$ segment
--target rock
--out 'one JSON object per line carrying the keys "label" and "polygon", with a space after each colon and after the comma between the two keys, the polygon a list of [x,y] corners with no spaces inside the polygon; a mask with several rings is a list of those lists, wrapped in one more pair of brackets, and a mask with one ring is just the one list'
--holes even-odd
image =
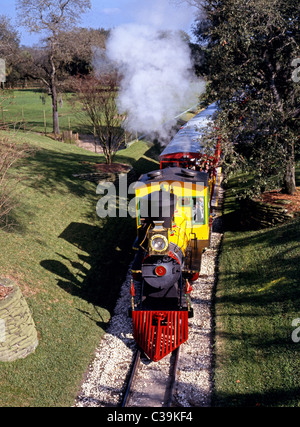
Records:
{"label": "rock", "polygon": [[31,314],[30,310],[24,297],[21,292],[20,288],[12,281],[8,279],[4,279],[0,278],[0,284],[2,288],[5,288],[10,291],[6,293],[6,296],[0,299],[0,362],[8,362],[27,357],[30,354],[35,350],[38,344],[37,332]]}

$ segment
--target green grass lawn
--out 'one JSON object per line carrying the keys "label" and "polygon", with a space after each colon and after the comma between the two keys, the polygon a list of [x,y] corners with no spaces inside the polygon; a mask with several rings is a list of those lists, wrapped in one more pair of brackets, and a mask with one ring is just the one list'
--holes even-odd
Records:
{"label": "green grass lawn", "polygon": [[[135,237],[135,220],[131,218],[99,218],[96,214],[96,204],[100,197],[96,192],[96,184],[76,179],[72,175],[89,169],[94,162],[104,161],[103,157],[68,144],[64,144],[39,135],[19,133],[17,137],[38,149],[35,155],[25,160],[17,169],[17,174],[22,173],[26,178],[19,187],[19,206],[13,213],[12,219],[16,225],[9,231],[0,230],[0,275],[12,278],[19,284],[32,312],[39,336],[39,344],[35,353],[22,360],[9,363],[0,363],[0,406],[35,407],[71,406],[89,363],[109,321],[120,286],[126,275],[129,263],[132,258],[131,247]],[[137,171],[156,169],[158,164],[152,157],[155,150],[142,141],[118,153],[115,160],[133,165]]]}
{"label": "green grass lawn", "polygon": [[[51,133],[53,129],[52,108],[52,99],[46,92],[40,89],[20,89],[18,90],[6,91],[4,95],[7,99],[2,103],[3,109],[0,110],[0,122],[4,118],[4,122],[12,128],[44,133]],[[83,125],[81,120],[74,109],[74,105],[70,102],[71,94],[62,94],[62,103],[58,101],[58,109],[60,129],[61,131],[70,129],[74,132],[83,133],[87,133],[91,130]]]}
{"label": "green grass lawn", "polygon": [[[52,108],[52,99],[45,90],[37,89],[22,89],[5,91],[2,97],[7,99],[4,101],[0,99],[0,124],[3,120],[11,129],[18,129],[35,132],[46,134],[52,133],[53,129]],[[84,134],[92,134],[93,130],[89,123],[90,119],[84,120],[84,113],[78,107],[80,105],[75,103],[76,95],[69,93],[64,93],[58,100],[58,108],[60,132],[64,131],[71,130],[75,133]],[[188,112],[179,118],[180,122],[184,123],[194,116],[195,112]]]}
{"label": "green grass lawn", "polygon": [[300,280],[299,276],[300,254],[300,219],[272,228],[254,231],[238,229],[238,213],[233,194],[234,188],[240,183],[236,177],[230,182],[226,192],[224,209],[225,233],[221,250],[215,307],[216,336],[215,399],[215,406],[281,406],[300,407],[300,344],[292,341],[292,334],[296,327],[291,325],[294,319],[300,318]]}

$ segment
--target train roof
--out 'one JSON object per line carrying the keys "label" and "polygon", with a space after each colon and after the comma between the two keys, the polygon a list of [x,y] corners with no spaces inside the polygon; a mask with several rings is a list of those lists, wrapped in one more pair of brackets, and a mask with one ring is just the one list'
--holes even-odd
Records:
{"label": "train roof", "polygon": [[148,173],[141,176],[139,181],[134,185],[138,187],[138,183],[140,182],[144,184],[154,183],[166,181],[183,182],[195,183],[202,184],[207,187],[209,177],[207,173],[193,170],[189,169],[184,169],[176,167],[168,167],[170,168],[161,169],[154,171]]}
{"label": "train roof", "polygon": [[207,127],[212,121],[213,117],[217,110],[217,104],[213,103],[190,120],[183,126],[167,146],[161,154],[160,157],[176,153],[197,153],[201,152],[201,135]]}

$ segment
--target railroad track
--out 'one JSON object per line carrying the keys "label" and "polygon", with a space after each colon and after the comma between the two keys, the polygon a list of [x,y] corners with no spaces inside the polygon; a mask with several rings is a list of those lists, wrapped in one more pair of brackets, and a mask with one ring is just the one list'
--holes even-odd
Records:
{"label": "railroad track", "polygon": [[178,364],[180,348],[178,348],[162,360],[158,362],[152,362],[139,350],[137,350],[121,405],[123,407],[171,407],[173,400],[173,392],[176,379],[177,366]]}

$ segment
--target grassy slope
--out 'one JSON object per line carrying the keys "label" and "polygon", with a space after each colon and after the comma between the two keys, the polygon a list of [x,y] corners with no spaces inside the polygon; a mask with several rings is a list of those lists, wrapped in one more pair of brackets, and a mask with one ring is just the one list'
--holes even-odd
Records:
{"label": "grassy slope", "polygon": [[257,231],[237,231],[236,212],[231,189],[240,183],[232,181],[226,193],[224,217],[227,230],[224,237],[220,259],[219,276],[216,299],[216,368],[215,375],[216,405],[225,406],[300,406],[300,371],[299,358],[300,344],[293,342],[291,336],[294,329],[292,320],[300,317],[299,265],[300,259],[300,219],[274,228]]}
{"label": "grassy slope", "polygon": [[[9,276],[18,282],[32,311],[40,341],[36,352],[25,359],[10,363],[0,363],[0,406],[68,406],[72,404],[81,380],[96,347],[110,318],[110,314],[120,285],[124,279],[131,256],[130,249],[135,236],[135,222],[132,218],[122,219],[115,218],[101,219],[96,216],[95,209],[98,198],[95,184],[75,179],[72,174],[82,171],[88,163],[98,161],[99,157],[92,153],[36,135],[26,135],[26,140],[40,149],[35,156],[25,161],[23,166],[17,169],[28,176],[20,188],[20,206],[14,213],[14,220],[17,225],[10,233],[0,230],[0,270],[2,276]],[[149,156],[149,148],[144,142],[140,142],[119,153],[115,160],[132,164],[138,169],[153,169],[158,165]]]}

